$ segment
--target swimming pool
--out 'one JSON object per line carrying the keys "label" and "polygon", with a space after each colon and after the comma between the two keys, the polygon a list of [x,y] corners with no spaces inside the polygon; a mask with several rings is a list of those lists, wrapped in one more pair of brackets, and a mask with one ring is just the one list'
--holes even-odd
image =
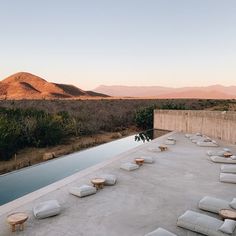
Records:
{"label": "swimming pool", "polygon": [[121,153],[138,146],[144,142],[152,139],[155,132],[149,131],[140,134],[134,135],[114,141],[81,151],[48,161],[34,166],[25,168],[11,173],[0,176],[0,205],[4,204],[27,194],[48,185],[71,175],[79,171],[111,158]]}

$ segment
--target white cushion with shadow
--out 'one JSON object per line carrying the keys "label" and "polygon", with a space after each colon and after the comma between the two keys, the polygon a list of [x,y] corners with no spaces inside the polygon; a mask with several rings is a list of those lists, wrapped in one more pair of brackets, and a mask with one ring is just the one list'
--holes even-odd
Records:
{"label": "white cushion with shadow", "polygon": [[162,228],[159,228],[145,235],[146,236],[176,236],[176,234],[174,234]]}
{"label": "white cushion with shadow", "polygon": [[218,147],[218,144],[212,141],[213,142],[208,142],[198,141],[197,144],[198,146],[205,147]]}
{"label": "white cushion with shadow", "polygon": [[150,147],[149,146],[148,151],[153,152],[160,152],[160,149],[156,147]]}
{"label": "white cushion with shadow", "polygon": [[173,137],[168,137],[167,140],[172,140],[176,141],[177,140]]}
{"label": "white cushion with shadow", "polygon": [[191,140],[199,140],[203,138],[203,136],[199,135],[192,135],[188,138]]}
{"label": "white cushion with shadow", "polygon": [[189,210],[182,215],[178,218],[177,222],[177,226],[205,235],[212,236],[227,236],[229,235],[222,232],[218,230],[222,225],[225,222],[223,221],[207,215],[196,212]]}
{"label": "white cushion with shadow", "polygon": [[186,139],[187,138],[189,138],[193,135],[191,134],[185,134]]}
{"label": "white cushion with shadow", "polygon": [[208,156],[219,156],[223,157],[225,152],[224,150],[209,150],[206,152]]}
{"label": "white cushion with shadow", "polygon": [[233,200],[228,204],[234,209],[236,209],[236,198],[233,198]]}
{"label": "white cushion with shadow", "polygon": [[196,144],[199,140],[194,139],[190,140],[193,141],[191,142]]}
{"label": "white cushion with shadow", "polygon": [[61,210],[61,207],[57,200],[51,200],[43,202],[42,202],[33,207],[33,212],[34,216],[38,219],[42,219],[46,218],[60,214]]}
{"label": "white cushion with shadow", "polygon": [[167,145],[175,145],[176,144],[176,140],[167,140],[169,139],[165,140],[165,142],[163,142]]}
{"label": "white cushion with shadow", "polygon": [[81,197],[89,196],[90,195],[95,194],[97,190],[96,189],[95,187],[87,185],[83,185],[79,187],[72,187],[69,189],[69,193],[76,196]]}
{"label": "white cushion with shadow", "polygon": [[236,175],[236,165],[234,164],[228,164],[224,165],[221,165],[221,172],[224,173],[235,173]]}
{"label": "white cushion with shadow", "polygon": [[105,179],[105,181],[104,185],[109,185],[107,186],[115,185],[117,180],[117,177],[115,175],[109,174],[104,174],[100,176],[102,177],[101,178]]}
{"label": "white cushion with shadow", "polygon": [[232,234],[234,232],[236,225],[236,221],[228,219],[225,219],[225,220],[223,224],[219,229],[221,231],[227,234]]}
{"label": "white cushion with shadow", "polygon": [[230,183],[234,183],[235,185],[236,181],[236,174],[228,173],[220,173],[220,180],[221,182]]}
{"label": "white cushion with shadow", "polygon": [[150,164],[154,163],[154,161],[153,157],[144,156],[140,157],[140,158],[144,159],[144,163]]}
{"label": "white cushion with shadow", "polygon": [[132,163],[129,162],[121,164],[120,168],[124,170],[130,171],[135,170],[139,168],[139,165]]}
{"label": "white cushion with shadow", "polygon": [[208,196],[205,196],[200,200],[198,205],[199,209],[211,212],[216,213],[218,214],[221,209],[231,209],[230,204],[230,202],[225,200],[212,197]]}
{"label": "white cushion with shadow", "polygon": [[226,163],[232,164],[236,164],[236,160],[231,159],[233,158],[228,158],[217,156],[210,156],[210,158],[209,156],[210,160],[216,163],[225,163],[228,164]]}
{"label": "white cushion with shadow", "polygon": [[231,149],[227,148],[223,148],[224,151],[227,152],[231,152]]}

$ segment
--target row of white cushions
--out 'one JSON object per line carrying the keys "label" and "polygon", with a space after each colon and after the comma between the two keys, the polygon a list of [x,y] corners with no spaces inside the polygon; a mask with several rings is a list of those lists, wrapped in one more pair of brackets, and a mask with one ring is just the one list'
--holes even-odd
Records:
{"label": "row of white cushions", "polygon": [[[80,197],[83,197],[91,195],[96,193],[97,191],[97,189],[95,187],[87,185],[83,185],[79,187],[71,187],[69,190],[69,192],[73,195]],[[100,177],[105,179],[105,185],[114,185],[116,183],[117,179],[115,175],[107,174],[103,174],[105,175],[101,175]]]}

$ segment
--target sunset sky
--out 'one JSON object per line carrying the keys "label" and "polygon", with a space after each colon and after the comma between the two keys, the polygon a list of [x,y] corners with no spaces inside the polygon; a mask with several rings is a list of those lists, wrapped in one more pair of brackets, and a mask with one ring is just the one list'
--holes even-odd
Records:
{"label": "sunset sky", "polygon": [[101,84],[112,85],[153,85],[177,87],[188,86],[201,86],[213,84],[236,85],[236,0],[230,0],[95,0],[42,0],[38,1],[28,0],[0,0],[0,79],[20,71],[27,71],[54,82],[74,84],[84,89],[92,89]]}

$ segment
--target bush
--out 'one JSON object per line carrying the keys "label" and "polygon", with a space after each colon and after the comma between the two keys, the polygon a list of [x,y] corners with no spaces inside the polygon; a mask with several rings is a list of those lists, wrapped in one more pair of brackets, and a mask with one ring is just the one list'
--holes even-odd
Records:
{"label": "bush", "polygon": [[152,129],[153,127],[153,115],[155,107],[156,106],[149,106],[151,107],[142,108],[136,111],[135,120],[137,126],[141,128],[146,130],[148,129]]}
{"label": "bush", "polygon": [[12,120],[8,120],[7,117],[1,116],[0,119],[0,160],[6,160],[8,159],[15,153],[19,146],[19,142],[20,130],[16,121]]}
{"label": "bush", "polygon": [[43,117],[38,120],[37,125],[34,130],[32,144],[37,147],[43,147],[48,146],[55,145],[60,143],[63,137],[64,133],[63,127],[61,121],[53,117],[47,116],[49,117]]}
{"label": "bush", "polygon": [[38,147],[43,147],[57,144],[61,142],[63,138],[67,136],[72,133],[67,126],[71,123],[69,117],[66,113],[56,114],[50,114],[43,111],[39,111],[32,109],[23,110],[21,109],[5,109],[1,108],[0,111],[0,160],[6,160],[10,158],[18,149],[29,146]]}

